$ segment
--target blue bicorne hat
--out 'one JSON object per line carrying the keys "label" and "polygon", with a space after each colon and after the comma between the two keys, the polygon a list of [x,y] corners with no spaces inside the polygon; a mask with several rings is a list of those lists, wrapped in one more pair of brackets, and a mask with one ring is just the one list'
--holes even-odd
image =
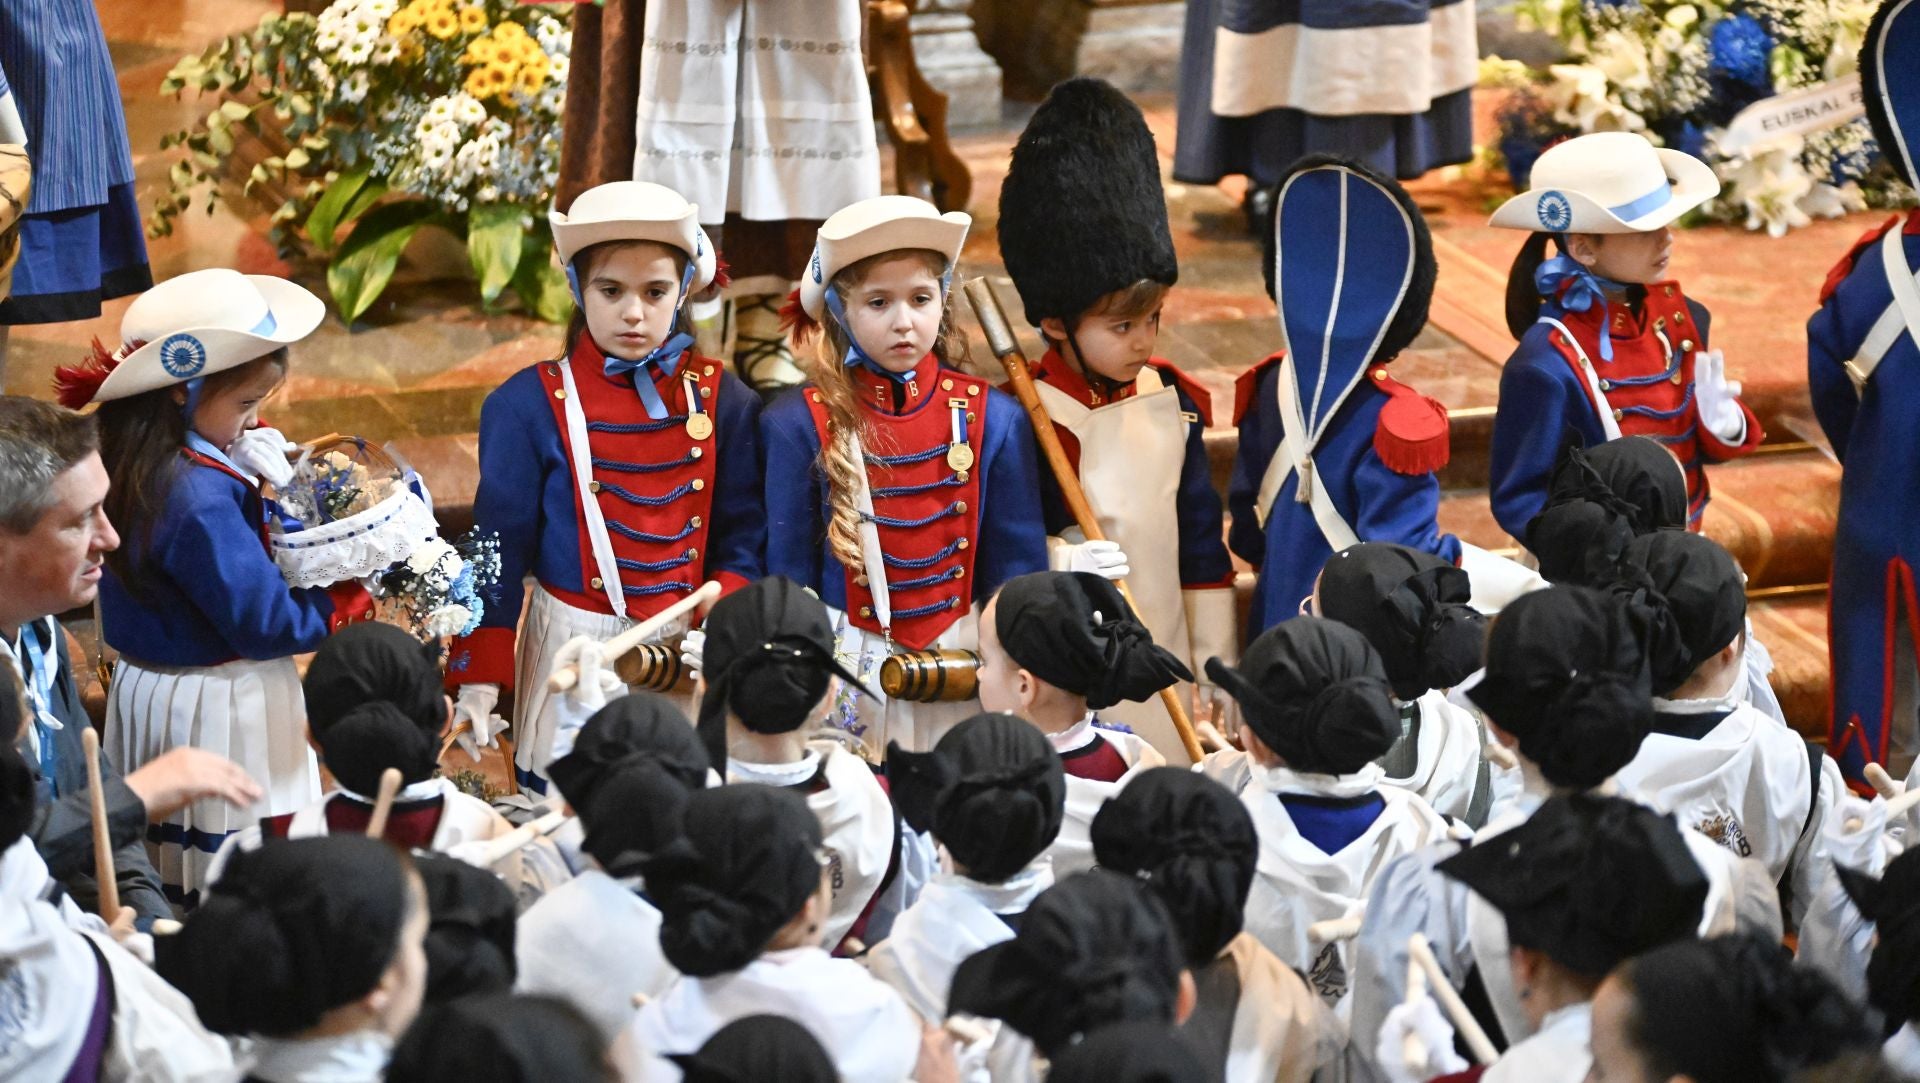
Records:
{"label": "blue bicorne hat", "polygon": [[1879,148],[1905,182],[1912,186],[1920,176],[1920,0],[1886,0],[1876,13],[1867,30],[1859,56],[1864,104],[1871,127]]}
{"label": "blue bicorne hat", "polygon": [[1357,162],[1316,155],[1299,162],[1281,182],[1275,203],[1272,260],[1274,294],[1283,338],[1310,447],[1316,445],[1343,402],[1373,366],[1387,363],[1412,341],[1425,324],[1435,276],[1431,240],[1424,220],[1408,194],[1394,181]]}

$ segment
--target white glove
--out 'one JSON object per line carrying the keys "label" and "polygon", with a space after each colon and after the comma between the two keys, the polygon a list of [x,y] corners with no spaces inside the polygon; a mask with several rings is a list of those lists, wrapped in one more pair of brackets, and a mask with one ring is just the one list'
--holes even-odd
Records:
{"label": "white glove", "polygon": [[562,646],[555,656],[555,670],[571,664],[576,667],[578,678],[575,684],[555,702],[556,727],[548,761],[570,754],[579,730],[591,716],[607,704],[610,699],[626,693],[626,687],[608,663],[602,642],[589,636],[575,636]]}
{"label": "white glove", "polygon": [[1205,673],[1205,665],[1209,658],[1217,657],[1230,667],[1239,661],[1238,616],[1234,591],[1230,588],[1183,588],[1182,596],[1192,654],[1190,666],[1196,678],[1193,709],[1197,718],[1212,716],[1223,735],[1231,739],[1237,737],[1240,719],[1238,705],[1226,691],[1211,683]]}
{"label": "white glove", "polygon": [[244,472],[251,473],[260,481],[278,487],[286,485],[294,476],[293,465],[286,455],[290,451],[297,451],[299,446],[288,441],[280,431],[271,427],[262,426],[242,432],[227,450],[227,456]]}
{"label": "white glove", "polygon": [[1889,857],[1884,841],[1887,830],[1886,799],[1877,797],[1869,801],[1851,792],[1839,797],[1827,813],[1822,824],[1822,841],[1826,856],[1834,863],[1878,877]]}
{"label": "white glove", "polygon": [[1111,580],[1121,579],[1130,574],[1129,558],[1117,543],[1105,540],[1100,541],[1062,542],[1049,545],[1049,563],[1051,570],[1090,573]]}
{"label": "white glove", "polygon": [[1745,415],[1738,400],[1743,388],[1739,382],[1726,380],[1723,352],[1715,350],[1695,353],[1694,386],[1697,412],[1702,422],[1715,437],[1727,444],[1738,444],[1746,438]]}
{"label": "white glove", "polygon": [[[1389,1083],[1422,1083],[1435,1077],[1465,1070],[1469,1064],[1454,1051],[1454,1031],[1431,996],[1423,993],[1412,1000],[1395,1006],[1386,1015],[1376,1038],[1375,1057]],[[1417,1062],[1409,1061],[1409,1053],[1418,1051],[1420,1058]]]}
{"label": "white glove", "polygon": [[696,628],[688,631],[683,638],[681,645],[681,657],[683,665],[690,675],[698,679],[704,672],[704,646],[706,637],[703,630]]}
{"label": "white glove", "polygon": [[457,729],[463,721],[469,727],[456,733],[456,742],[475,763],[480,761],[480,748],[493,747],[496,736],[507,728],[507,723],[495,712],[500,694],[500,686],[494,683],[474,683],[461,686],[455,703],[453,723]]}

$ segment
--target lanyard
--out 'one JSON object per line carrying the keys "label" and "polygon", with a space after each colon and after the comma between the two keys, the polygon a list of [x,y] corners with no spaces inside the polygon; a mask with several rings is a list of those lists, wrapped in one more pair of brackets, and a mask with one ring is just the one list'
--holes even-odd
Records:
{"label": "lanyard", "polygon": [[0,637],[0,647],[4,647],[8,657],[22,677],[35,718],[35,736],[42,779],[49,788],[55,787],[56,750],[53,734],[65,727],[51,712],[54,677],[54,667],[49,663],[46,647],[41,644],[35,629],[45,628],[48,636],[56,634],[52,617],[22,626],[17,647]]}

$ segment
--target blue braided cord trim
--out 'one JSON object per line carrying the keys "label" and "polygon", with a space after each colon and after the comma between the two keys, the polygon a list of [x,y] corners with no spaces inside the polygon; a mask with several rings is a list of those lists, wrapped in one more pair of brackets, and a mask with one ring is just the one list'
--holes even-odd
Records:
{"label": "blue braided cord trim", "polygon": [[1637,377],[1606,377],[1613,387],[1638,387],[1651,386],[1671,379],[1674,374],[1678,372],[1681,366],[1681,358],[1676,354],[1665,372]]}
{"label": "blue braided cord trim", "polygon": [[952,609],[958,605],[959,599],[950,597],[941,601],[925,605],[895,610],[892,615],[896,621],[913,618]]}
{"label": "blue braided cord trim", "polygon": [[694,491],[691,483],[684,483],[663,495],[651,497],[639,495],[618,485],[602,482],[602,490],[630,503],[642,506],[657,507],[672,503]]}
{"label": "blue braided cord trim", "polygon": [[1664,420],[1670,420],[1682,416],[1692,408],[1694,395],[1693,389],[1690,385],[1681,404],[1672,410],[1657,410],[1651,407],[1634,406],[1622,408],[1622,415],[1646,417]]}
{"label": "blue braided cord trim", "polygon": [[696,586],[693,582],[675,580],[639,587],[627,586],[623,585],[623,593],[632,596],[649,596],[678,590],[683,591],[690,591]]}
{"label": "blue braided cord trim", "polygon": [[959,514],[957,501],[944,509],[926,517],[915,520],[876,515],[862,515],[866,520],[879,525],[895,528],[915,528],[927,525],[944,518]]}
{"label": "blue braided cord trim", "polygon": [[649,562],[626,558],[616,558],[616,565],[625,571],[646,572],[656,572],[665,571],[691,563],[693,557],[687,553],[680,556],[664,560]]}
{"label": "blue braided cord trim", "polygon": [[873,465],[888,466],[910,465],[931,460],[946,453],[950,444],[940,444],[925,450],[893,456],[882,456],[869,453],[865,456],[866,462]]}
{"label": "blue braided cord trim", "polygon": [[965,483],[955,474],[941,480],[925,484],[872,488],[871,495],[876,499],[904,496],[927,492],[946,487],[956,487]]}
{"label": "blue braided cord trim", "polygon": [[632,463],[595,457],[590,460],[592,465],[597,468],[626,473],[651,473],[664,471],[687,465],[696,461],[699,457],[690,453],[678,459],[659,463]]}
{"label": "blue braided cord trim", "polygon": [[545,795],[548,791],[548,780],[536,773],[515,766],[515,775],[519,785],[523,790],[527,790],[539,795]]}
{"label": "blue braided cord trim", "polygon": [[1679,445],[1691,443],[1695,440],[1697,433],[1697,426],[1689,425],[1687,429],[1676,435],[1654,435],[1653,438],[1665,445]]}
{"label": "blue braided cord trim", "polygon": [[893,591],[901,591],[933,586],[950,581],[955,578],[950,570],[906,580],[897,581],[889,580],[889,588]]}
{"label": "blue braided cord trim", "polygon": [[686,526],[676,534],[668,535],[644,532],[613,521],[609,521],[605,524],[609,530],[629,540],[652,543],[670,543],[686,538],[697,530],[690,519]]}
{"label": "blue braided cord trim", "polygon": [[684,414],[676,414],[660,420],[636,423],[587,422],[588,432],[601,432],[613,434],[628,434],[649,433],[684,424],[688,415]]}
{"label": "blue braided cord trim", "polygon": [[216,853],[227,838],[237,832],[208,832],[168,822],[148,826],[147,834],[148,840],[158,845],[171,845],[199,850],[209,854]]}
{"label": "blue braided cord trim", "polygon": [[957,539],[933,554],[920,558],[906,558],[883,553],[882,558],[886,566],[891,567],[917,569],[929,567],[950,557],[960,550],[960,543]]}
{"label": "blue braided cord trim", "polygon": [[1688,517],[1688,523],[1690,526],[1700,520],[1704,513],[1706,502],[1703,498],[1698,507],[1691,511]]}

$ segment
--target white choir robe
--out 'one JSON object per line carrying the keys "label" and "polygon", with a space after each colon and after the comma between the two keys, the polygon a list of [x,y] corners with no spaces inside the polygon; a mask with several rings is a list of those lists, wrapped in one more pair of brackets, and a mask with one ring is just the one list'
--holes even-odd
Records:
{"label": "white choir robe", "polygon": [[[999,884],[986,884],[952,873],[943,873],[929,882],[916,902],[896,919],[890,937],[872,950],[864,960],[874,976],[895,989],[922,1018],[933,1021],[945,1020],[953,975],[961,963],[976,952],[1013,938],[1016,933],[999,915],[1021,915],[1039,894],[1055,883],[1051,859],[1044,853],[1020,873]],[[996,1020],[975,1019],[991,1036],[984,1054],[990,1078],[1001,1083],[1029,1076],[1035,1053],[1030,1040]]]}
{"label": "white choir robe", "polygon": [[[832,884],[832,908],[824,926],[823,943],[837,946],[874,902],[873,914],[864,932],[871,941],[883,938],[897,914],[911,904],[937,863],[930,843],[899,821],[891,801],[866,761],[831,738],[810,741],[808,755],[798,764],[776,766],[783,776],[808,763],[824,773],[825,787],[803,795],[821,825]],[[729,760],[729,783],[771,784],[767,766]],[[814,771],[802,771],[785,785],[803,785],[816,776]],[[892,882],[886,882],[889,869],[895,870]],[[887,890],[875,904],[884,883]]]}
{"label": "white choir robe", "polygon": [[[394,804],[405,804],[440,798],[444,805],[429,848],[436,853],[447,853],[462,844],[487,841],[512,832],[515,826],[484,801],[464,793],[443,777],[435,777],[407,786],[396,795]],[[518,909],[523,912],[542,896],[573,876],[564,857],[549,839],[536,839],[490,867],[514,892]],[[323,837],[330,834],[325,813],[326,804],[340,794],[370,805],[372,800],[338,788],[294,814],[288,825],[287,838]],[[256,823],[231,835],[215,855],[206,872],[207,884],[216,883],[236,851],[257,849],[262,843],[261,827]]]}
{"label": "white choir robe", "polygon": [[[1251,783],[1239,795],[1251,813],[1261,845],[1256,873],[1247,902],[1245,929],[1283,961],[1301,971],[1329,1003],[1339,1004],[1347,997],[1350,963],[1343,943],[1314,946],[1308,938],[1309,925],[1354,914],[1366,899],[1376,873],[1395,858],[1447,838],[1448,824],[1414,793],[1379,785],[1384,771],[1372,763],[1356,774],[1337,776],[1299,773],[1283,768],[1255,768]],[[1355,840],[1330,855],[1299,833],[1280,798],[1290,793],[1338,798],[1357,797],[1376,792],[1385,803],[1375,819]]]}
{"label": "white choir robe", "polygon": [[1906,1078],[1920,1078],[1920,1026],[1909,1021],[1883,1045],[1882,1056],[1885,1064]]}
{"label": "white choir robe", "polygon": [[1744,700],[1654,700],[1663,723],[1696,715],[1726,712],[1725,717],[1698,738],[1657,731],[1648,735],[1633,760],[1615,776],[1622,793],[1675,817],[1683,825],[1710,837],[1740,856],[1757,858],[1787,891],[1792,921],[1797,925],[1812,900],[1821,868],[1814,855],[1827,812],[1845,791],[1845,782],[1831,757],[1819,756],[1820,777],[1814,778],[1807,742]]}
{"label": "white choir robe", "polygon": [[[1518,1043],[1532,1032],[1511,979],[1504,919],[1492,906],[1434,866],[1460,849],[1460,842],[1452,839],[1393,861],[1380,873],[1367,900],[1361,930],[1351,946],[1353,992],[1348,1016],[1352,1048],[1371,1058],[1385,1013],[1404,1000],[1409,958],[1407,944],[1412,932],[1424,932],[1440,965],[1456,988],[1464,987],[1469,973],[1477,964],[1483,986],[1508,1043]],[[1750,859],[1741,859],[1698,832],[1685,831],[1686,844],[1710,882],[1700,928],[1703,937],[1739,930],[1779,938],[1782,928],[1775,889],[1763,866]],[[1473,837],[1479,844],[1525,822],[1546,800],[1536,784]]]}
{"label": "white choir robe", "polygon": [[1583,1083],[1592,1065],[1590,1045],[1591,1003],[1581,1003],[1558,1009],[1546,1015],[1537,1031],[1527,1038],[1510,1046],[1481,1077],[1481,1083]]}
{"label": "white choir robe", "polygon": [[[1213,985],[1199,973],[1200,1003],[1187,1025],[1191,1031],[1207,1014],[1230,1013],[1223,1078],[1226,1083],[1331,1083],[1348,1078],[1346,1029],[1308,983],[1249,934],[1242,932],[1231,941],[1211,967],[1232,967],[1237,995],[1233,1004],[1208,1004]],[[1219,1051],[1207,1050],[1204,1057],[1210,1065]],[[1207,1036],[1217,1040],[1218,1030]]]}
{"label": "white choir robe", "polygon": [[[1112,782],[1081,778],[1070,774],[1066,775],[1066,797],[1061,831],[1048,852],[1052,858],[1055,876],[1061,878],[1093,868],[1095,864],[1090,836],[1091,822],[1102,806],[1143,772],[1167,765],[1164,757],[1146,741],[1135,734],[1090,726],[1086,732],[1106,740],[1129,766],[1122,778]],[[1056,742],[1057,751],[1071,751],[1079,745],[1060,748]],[[1079,732],[1079,724],[1067,734]]]}
{"label": "white choir robe", "polygon": [[[1811,898],[1798,926],[1797,960],[1824,972],[1841,990],[1858,1003],[1867,998],[1866,971],[1873,948],[1875,925],[1862,916],[1843,886],[1834,866],[1843,866],[1875,878],[1883,876],[1888,863],[1903,852],[1902,840],[1912,825],[1904,818],[1889,824],[1885,798],[1876,797],[1870,802],[1850,794],[1841,796],[1824,822],[1816,854],[1819,870]],[[1858,829],[1847,830],[1850,819],[1859,821]]]}
{"label": "white choir robe", "polygon": [[[1442,816],[1467,821],[1480,780],[1486,736],[1476,716],[1448,702],[1444,689],[1426,692],[1415,701],[1419,711],[1415,771],[1405,777],[1382,776],[1383,783],[1416,793]],[[1495,768],[1488,764],[1487,785],[1491,790]],[[1482,801],[1483,808],[1490,800],[1490,795]]]}
{"label": "white choir robe", "polygon": [[677,1083],[683,1073],[665,1056],[695,1052],[721,1027],[752,1014],[772,1014],[787,1017],[807,1028],[821,1044],[846,1083],[898,1083],[911,1077],[917,1063],[922,1035],[922,1020],[894,990],[869,974],[858,962],[834,958],[821,948],[797,948],[766,953],[735,972],[704,978],[685,977],[638,1011],[626,1035],[636,1056],[634,1083]]}
{"label": "white choir robe", "polygon": [[641,894],[638,878],[617,879],[592,867],[543,897],[518,919],[516,937],[517,993],[553,995],[570,1001],[597,1025],[610,1042],[632,1021],[635,993],[651,999],[664,993],[680,976],[664,956],[659,943],[660,913]]}

